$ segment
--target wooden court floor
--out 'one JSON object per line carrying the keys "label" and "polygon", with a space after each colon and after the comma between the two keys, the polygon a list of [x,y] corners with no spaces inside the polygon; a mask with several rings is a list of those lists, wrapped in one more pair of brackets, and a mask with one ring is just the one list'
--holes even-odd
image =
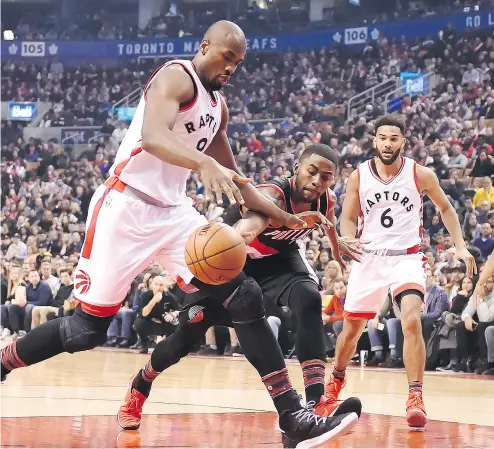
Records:
{"label": "wooden court floor", "polygon": [[[75,355],[65,354],[38,365],[13,372],[0,388],[1,410],[1,447],[79,447],[83,448],[138,447],[282,447],[280,434],[276,429],[276,416],[269,397],[255,371],[245,359],[217,358],[190,356],[159,377],[144,408],[145,414],[140,431],[121,432],[115,416],[125,392],[130,376],[145,364],[149,356],[127,352],[101,349]],[[410,432],[403,417],[407,390],[406,377],[403,370],[356,369],[351,369],[343,397],[357,396],[362,399],[364,412],[360,421],[351,433],[328,443],[326,447],[340,448],[361,447],[399,447],[424,448],[455,447],[494,448],[494,377],[488,377],[435,373],[426,376],[424,394],[430,421],[424,432]],[[289,371],[296,390],[303,392],[302,376],[297,362],[289,362]]]}

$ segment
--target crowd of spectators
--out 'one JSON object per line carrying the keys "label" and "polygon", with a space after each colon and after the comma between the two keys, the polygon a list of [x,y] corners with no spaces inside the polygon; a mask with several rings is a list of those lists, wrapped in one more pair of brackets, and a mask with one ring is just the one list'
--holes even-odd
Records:
{"label": "crowd of spectators", "polygon": [[[492,252],[494,220],[493,145],[494,92],[491,87],[494,64],[494,38],[482,32],[458,37],[453,29],[446,29],[439,40],[422,39],[414,43],[377,41],[350,59],[341,47],[299,54],[251,55],[235,75],[235,85],[225,87],[232,120],[228,133],[238,164],[256,185],[291,173],[295,160],[309,143],[321,140],[340,152],[340,170],[333,187],[338,199],[336,211],[339,215],[348,177],[356,165],[372,156],[372,121],[386,110],[380,99],[360,114],[345,115],[344,102],[351,96],[403,70],[435,71],[435,89],[427,96],[403,97],[398,112],[406,118],[408,143],[404,154],[435,170],[458,215],[479,267]],[[73,313],[72,275],[81,250],[90,198],[97,186],[103,182],[114,159],[116,147],[125,134],[125,123],[115,124],[95,103],[106,101],[109,105],[143,82],[150,71],[127,69],[107,71],[92,65],[78,71],[65,70],[60,62],[41,68],[22,63],[6,65],[10,82],[2,83],[2,94],[12,99],[46,98],[61,106],[46,117],[44,126],[54,126],[69,115],[81,120],[90,111],[89,119],[101,126],[106,137],[76,158],[55,139],[44,142],[22,139],[22,129],[14,122],[2,122],[1,201],[2,243],[2,337],[16,338],[48,319]],[[486,346],[494,324],[494,298],[492,283],[486,285],[484,298],[471,298],[477,278],[467,278],[464,266],[456,260],[452,241],[432,203],[424,202],[424,237],[421,248],[428,259],[428,285],[423,320],[425,341],[440,340],[435,331],[438,320],[457,320],[454,334],[448,334],[437,344],[442,353],[429,365],[434,368],[487,372],[494,367],[494,347]],[[134,283],[125,302],[109,330],[107,346],[136,347],[146,353],[156,335],[167,337],[174,329],[182,296],[171,275],[153,263]],[[324,306],[323,319],[328,327],[328,354],[341,328],[341,315],[350,263],[344,271],[332,260],[329,239],[315,230],[306,242],[306,257],[320,278]],[[372,351],[367,364],[402,367],[399,313],[388,300],[378,317],[370,322],[360,345]],[[205,200],[199,175],[193,172],[186,191],[194,199],[196,208],[210,220],[221,220],[223,209]],[[292,352],[293,326],[288,309],[281,315],[268,317],[287,354]],[[217,352],[220,345],[211,331],[201,353]],[[236,354],[241,351],[233,333],[226,354]],[[257,129],[254,119],[264,119],[263,127]]]}
{"label": "crowd of spectators", "polygon": [[324,10],[322,20],[310,22],[310,4],[306,1],[285,2],[281,1],[254,1],[233,7],[223,1],[195,2],[166,1],[160,13],[150,19],[146,25],[140,28],[138,24],[138,2],[101,2],[90,0],[71,13],[71,21],[60,20],[60,10],[56,3],[34,5],[29,12],[17,4],[6,5],[2,20],[2,31],[11,29],[16,39],[33,40],[87,40],[91,39],[106,40],[169,38],[202,35],[211,24],[218,20],[226,19],[236,21],[248,34],[274,34],[286,32],[314,30],[344,25],[372,24],[394,20],[425,17],[463,11],[477,11],[492,5],[493,0],[443,0],[439,3],[435,0],[382,0],[378,2],[363,2],[359,5],[348,2],[342,2]]}

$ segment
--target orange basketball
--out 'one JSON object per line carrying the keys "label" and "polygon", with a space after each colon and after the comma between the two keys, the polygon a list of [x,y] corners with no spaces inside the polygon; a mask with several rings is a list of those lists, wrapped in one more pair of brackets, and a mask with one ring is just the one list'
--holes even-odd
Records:
{"label": "orange basketball", "polygon": [[243,269],[246,259],[246,246],[244,241],[240,234],[231,227],[222,223],[211,223],[197,229],[189,238],[185,250],[185,256],[187,265],[190,271],[201,281],[208,284],[215,285],[223,284],[228,282],[237,276]]}

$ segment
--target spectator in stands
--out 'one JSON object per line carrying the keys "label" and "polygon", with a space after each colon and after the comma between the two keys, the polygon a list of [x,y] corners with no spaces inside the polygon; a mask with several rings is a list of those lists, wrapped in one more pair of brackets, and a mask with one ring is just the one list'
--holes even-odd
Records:
{"label": "spectator in stands", "polygon": [[441,317],[443,312],[448,311],[450,307],[448,296],[446,290],[437,284],[436,279],[431,269],[429,267],[426,271],[426,291],[424,297],[425,308],[421,316],[422,326],[422,330],[425,342],[427,343],[433,331],[434,323]]}
{"label": "spectator in stands", "polygon": [[178,318],[178,305],[175,297],[169,291],[169,283],[161,276],[155,276],[151,281],[151,289],[143,294],[141,298],[141,307],[138,312],[138,316],[135,322],[134,327],[141,340],[142,347],[139,353],[147,353],[150,344],[149,337],[158,335],[163,336],[167,336],[175,331]]}
{"label": "spectator in stands", "polygon": [[[460,372],[474,372],[474,364],[470,362],[474,359],[472,347],[468,348],[469,343],[473,346],[477,343],[479,350],[480,359],[483,361],[487,359],[487,350],[485,332],[488,327],[494,325],[494,280],[491,276],[482,288],[477,290],[477,295],[470,296],[468,303],[461,316],[464,325],[457,328],[458,354],[458,362],[455,371]],[[475,323],[473,317],[476,312],[480,323]]]}
{"label": "spectator in stands", "polygon": [[324,325],[332,323],[332,329],[336,338],[343,331],[343,314],[347,288],[347,283],[343,277],[338,277],[334,279],[333,284],[334,293],[328,303],[322,314],[322,318]]}
{"label": "spectator in stands", "polygon": [[465,237],[467,241],[472,241],[480,235],[481,226],[477,220],[477,216],[473,213],[469,213],[471,214],[466,214],[464,223],[463,228],[463,232]]}
{"label": "spectator in stands", "polygon": [[48,260],[46,260],[41,263],[40,274],[41,272],[41,280],[48,284],[51,290],[53,296],[55,296],[60,286],[61,280],[57,277],[52,274],[52,263]]}
{"label": "spectator in stands", "polygon": [[324,295],[330,295],[334,294],[334,281],[338,278],[343,277],[343,273],[340,265],[336,261],[332,260],[326,265],[324,273],[323,285],[324,289]]}
{"label": "spectator in stands", "polygon": [[482,187],[477,190],[473,199],[473,204],[476,209],[481,206],[483,201],[489,201],[489,211],[494,204],[494,189],[491,177],[487,176],[483,178]]}
{"label": "spectator in stands", "polygon": [[113,319],[108,330],[108,339],[106,345],[110,347],[116,346],[122,348],[126,348],[130,347],[132,341],[136,337],[132,338],[133,329],[133,325],[136,318],[136,313],[130,301],[131,298],[129,293],[122,306]]}
{"label": "spectator in stands", "polygon": [[33,307],[31,329],[49,320],[58,317],[69,316],[73,314],[75,308],[73,298],[73,289],[74,287],[72,279],[71,271],[63,267],[60,271],[60,281],[54,298],[49,305]]}
{"label": "spectator in stands", "polygon": [[5,256],[5,259],[9,261],[15,261],[18,263],[22,263],[25,258],[26,258],[27,254],[27,247],[24,242],[20,240],[20,236],[17,232],[13,235],[12,242],[9,247]]}
{"label": "spectator in stands", "polygon": [[481,225],[481,233],[478,237],[473,240],[472,244],[480,250],[481,256],[486,260],[492,253],[494,249],[494,239],[492,236],[492,230],[491,226],[487,221]]}

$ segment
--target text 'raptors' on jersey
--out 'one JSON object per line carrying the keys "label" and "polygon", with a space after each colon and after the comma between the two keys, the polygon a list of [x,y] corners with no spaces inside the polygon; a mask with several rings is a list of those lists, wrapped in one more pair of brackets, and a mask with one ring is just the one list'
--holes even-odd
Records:
{"label": "text 'raptors' on jersey", "polygon": [[186,196],[186,183],[190,173],[189,169],[169,164],[160,160],[148,152],[141,149],[142,137],[141,133],[144,117],[144,112],[146,101],[146,91],[161,70],[173,64],[180,65],[192,80],[194,87],[194,96],[188,103],[181,105],[172,132],[186,143],[201,152],[205,151],[220,128],[222,115],[223,101],[219,92],[208,92],[200,80],[192,61],[184,60],[172,60],[156,70],[149,80],[127,133],[117,153],[115,162],[109,174],[116,175],[124,183],[167,206],[174,206],[184,204],[191,204],[191,199]]}
{"label": "text 'raptors' on jersey", "polygon": [[422,194],[419,190],[416,179],[416,162],[409,158],[403,157],[401,167],[395,176],[386,182],[379,177],[374,158],[359,165],[358,169],[360,210],[360,223],[359,236],[366,244],[366,248],[370,250],[399,249],[407,249],[420,244],[422,236]]}

